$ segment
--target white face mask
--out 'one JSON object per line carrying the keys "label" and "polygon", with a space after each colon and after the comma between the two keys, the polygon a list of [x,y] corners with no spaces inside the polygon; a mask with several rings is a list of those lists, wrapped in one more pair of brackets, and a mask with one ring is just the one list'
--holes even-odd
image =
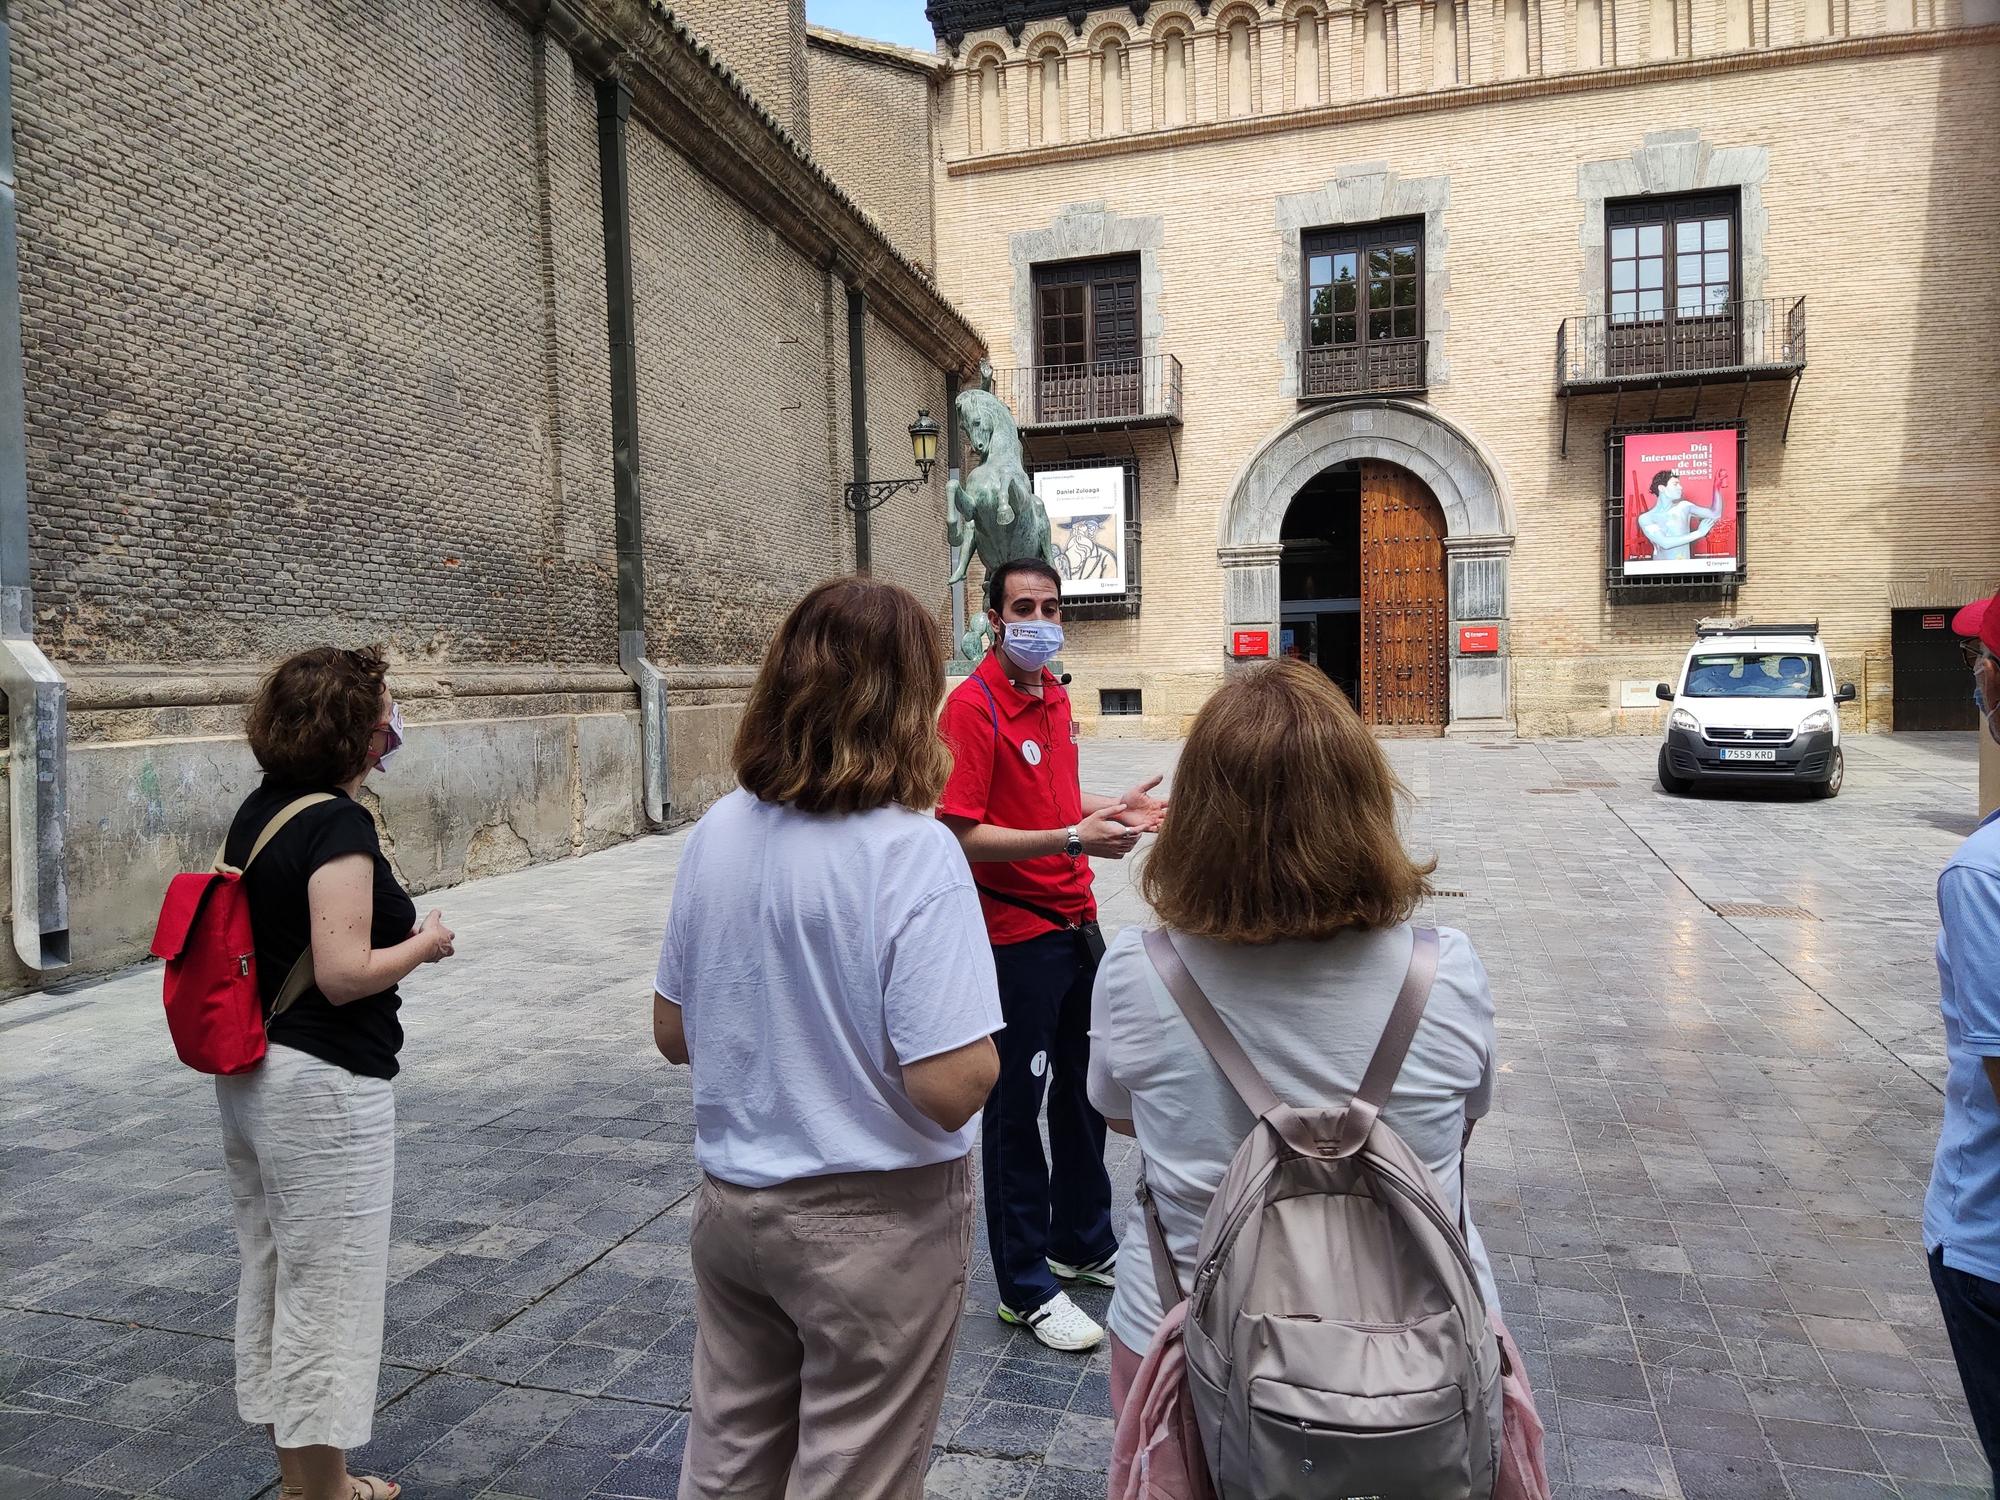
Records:
{"label": "white face mask", "polygon": [[378,771],[386,771],[390,760],[404,742],[404,722],[400,703],[393,703],[385,733],[385,746],[376,759],[374,768]]}
{"label": "white face mask", "polygon": [[1007,622],[1004,630],[1003,649],[1008,657],[1023,670],[1039,670],[1059,654],[1064,643],[1064,628],[1058,623],[1043,621]]}

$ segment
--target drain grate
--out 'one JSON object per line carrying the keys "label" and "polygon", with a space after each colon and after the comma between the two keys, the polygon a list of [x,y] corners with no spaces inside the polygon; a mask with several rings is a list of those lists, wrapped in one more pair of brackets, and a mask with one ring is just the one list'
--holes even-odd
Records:
{"label": "drain grate", "polygon": [[1565,787],[1571,789],[1616,789],[1622,784],[1615,781],[1593,780],[1572,780],[1564,782]]}
{"label": "drain grate", "polygon": [[1467,896],[1467,892],[1461,889],[1441,888],[1434,888],[1429,894],[1434,898],[1445,898],[1462,899]]}
{"label": "drain grate", "polygon": [[1753,918],[1808,921],[1818,921],[1817,916],[1808,909],[1800,906],[1789,906],[1744,902],[1709,903],[1712,912],[1727,918]]}
{"label": "drain grate", "polygon": [[1576,795],[1576,788],[1567,786],[1559,787],[1532,787],[1525,789],[1529,795]]}

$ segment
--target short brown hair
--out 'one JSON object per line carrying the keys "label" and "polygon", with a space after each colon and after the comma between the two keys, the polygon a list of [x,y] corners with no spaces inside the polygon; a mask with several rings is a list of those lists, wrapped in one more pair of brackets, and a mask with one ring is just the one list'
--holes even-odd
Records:
{"label": "short brown hair", "polygon": [[740,783],[760,799],[815,813],[852,813],[897,804],[924,812],[936,804],[952,764],[938,731],[937,714],[943,691],[943,636],[940,626],[908,589],[860,576],[824,582],[802,599],[780,627],[767,652],[738,729],[732,758]]}
{"label": "short brown hair", "polygon": [[1427,893],[1435,861],[1419,866],[1404,848],[1397,827],[1397,800],[1405,794],[1377,743],[1343,693],[1322,672],[1298,660],[1279,660],[1250,669],[1218,689],[1198,714],[1175,771],[1171,809],[1141,874],[1141,890],[1162,922],[1179,931],[1236,944],[1325,939],[1349,928],[1378,929],[1407,920]]}
{"label": "short brown hair", "polygon": [[245,733],[259,765],[275,779],[290,786],[333,787],[351,778],[366,767],[373,731],[380,721],[387,666],[381,650],[373,646],[351,649],[323,646],[299,652],[278,665],[262,682],[248,708]]}

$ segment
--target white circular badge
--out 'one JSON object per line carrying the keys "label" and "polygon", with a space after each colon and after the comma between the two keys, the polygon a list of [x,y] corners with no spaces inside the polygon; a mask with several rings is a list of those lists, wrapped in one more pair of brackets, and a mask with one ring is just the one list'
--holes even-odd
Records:
{"label": "white circular badge", "polygon": [[1042,759],[1042,750],[1038,743],[1032,740],[1027,740],[1022,743],[1021,752],[1025,761],[1032,766],[1038,766]]}
{"label": "white circular badge", "polygon": [[1048,1055],[1046,1051],[1038,1051],[1031,1059],[1030,1068],[1032,1076],[1039,1078],[1043,1076],[1046,1071],[1048,1063]]}

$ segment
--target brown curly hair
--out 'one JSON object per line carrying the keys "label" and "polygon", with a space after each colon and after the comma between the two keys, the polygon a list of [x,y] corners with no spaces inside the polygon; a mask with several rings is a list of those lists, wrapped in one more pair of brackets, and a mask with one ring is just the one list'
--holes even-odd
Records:
{"label": "brown curly hair", "polygon": [[1397,802],[1404,793],[1383,752],[1342,691],[1317,669],[1297,660],[1280,659],[1235,675],[1211,696],[1196,718],[1174,772],[1173,807],[1140,874],[1141,892],[1165,926],[1226,943],[1259,944],[1291,939],[1322,940],[1351,928],[1374,931],[1408,920],[1427,893],[1435,861],[1418,862],[1404,849],[1397,823]]}
{"label": "brown curly hair", "polygon": [[939,736],[936,716],[944,688],[942,630],[913,594],[896,584],[849,576],[818,585],[792,610],[772,642],[738,728],[733,758],[740,784],[763,801],[792,804],[805,812],[844,814],[895,804],[926,812],[936,803],[951,769],[951,757]]}
{"label": "brown curly hair", "polygon": [[374,729],[381,721],[387,663],[379,647],[349,648],[322,646],[299,652],[278,665],[262,682],[247,711],[246,736],[259,765],[274,779],[288,785],[330,788],[350,779],[366,766]]}

